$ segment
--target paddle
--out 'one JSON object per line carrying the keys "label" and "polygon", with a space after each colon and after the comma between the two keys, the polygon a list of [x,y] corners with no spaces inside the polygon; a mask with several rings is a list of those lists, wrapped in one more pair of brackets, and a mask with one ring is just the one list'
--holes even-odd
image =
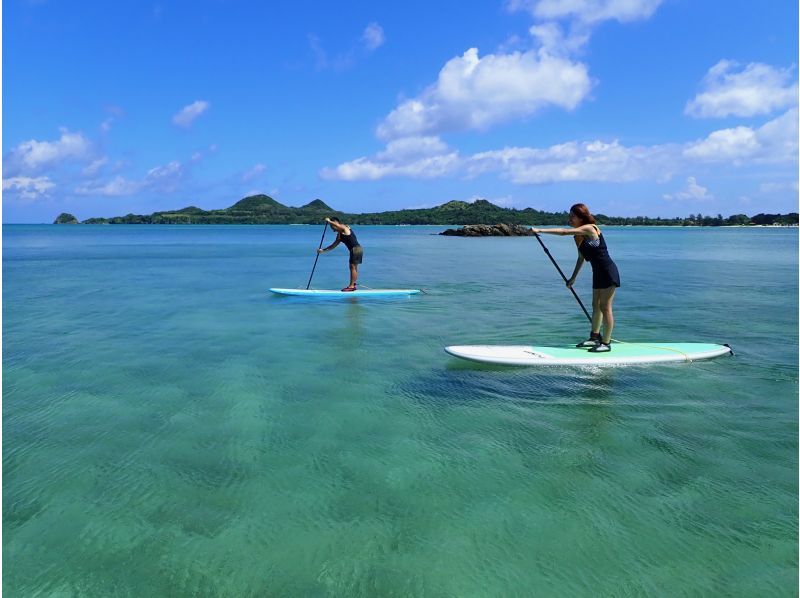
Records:
{"label": "paddle", "polygon": [[321,249],[324,239],[328,224],[326,221],[325,224],[322,235],[316,255],[315,259],[306,289],[309,290],[310,286],[320,253],[319,254],[319,249]]}
{"label": "paddle", "polygon": [[[559,266],[555,260],[550,253],[548,249],[540,238],[539,234],[534,232],[534,235],[537,239],[545,252],[551,261],[558,271],[565,283],[569,281],[568,280]],[[592,319],[581,300],[572,287],[568,287],[577,301],[586,316],[591,323]]]}

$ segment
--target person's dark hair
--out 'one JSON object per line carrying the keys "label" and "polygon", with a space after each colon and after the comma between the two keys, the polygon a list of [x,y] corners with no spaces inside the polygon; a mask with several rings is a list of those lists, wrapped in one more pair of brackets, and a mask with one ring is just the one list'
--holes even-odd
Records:
{"label": "person's dark hair", "polygon": [[338,217],[333,216],[333,217],[328,218],[332,221],[341,224],[341,222]]}
{"label": "person's dark hair", "polygon": [[578,203],[573,205],[570,209],[570,213],[577,217],[581,222],[583,224],[595,224],[596,221],[586,205],[582,203]]}

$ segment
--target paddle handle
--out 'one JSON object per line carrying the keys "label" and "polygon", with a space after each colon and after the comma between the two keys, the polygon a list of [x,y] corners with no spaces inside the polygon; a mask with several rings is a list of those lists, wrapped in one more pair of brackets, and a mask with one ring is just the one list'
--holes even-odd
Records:
{"label": "paddle handle", "polygon": [[322,235],[317,252],[315,258],[311,273],[307,285],[306,290],[310,289],[310,286],[314,273],[320,253],[319,252],[319,248],[321,250],[328,224],[326,221],[324,226]]}
{"label": "paddle handle", "polygon": [[[538,233],[534,233],[534,235],[537,239],[545,252],[561,276],[566,284],[568,280],[546,246],[541,239]],[[591,323],[592,319],[590,314],[589,314],[581,300],[575,291],[572,287],[568,287],[577,301],[586,316]]]}

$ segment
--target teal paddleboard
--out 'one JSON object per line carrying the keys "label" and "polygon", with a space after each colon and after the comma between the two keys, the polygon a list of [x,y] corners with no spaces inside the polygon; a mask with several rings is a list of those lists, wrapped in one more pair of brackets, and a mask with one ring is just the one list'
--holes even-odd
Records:
{"label": "teal paddleboard", "polygon": [[644,343],[612,342],[610,352],[594,353],[582,348],[571,346],[548,347],[540,346],[513,346],[491,345],[453,346],[444,347],[446,352],[456,357],[477,362],[508,365],[525,366],[573,365],[598,366],[645,364],[672,362],[688,362],[716,357],[732,353],[731,349],[726,345],[699,343]]}
{"label": "teal paddleboard", "polygon": [[335,298],[358,297],[380,297],[403,296],[414,295],[422,292],[418,289],[359,289],[355,291],[346,292],[338,290],[308,289],[270,288],[270,292],[281,295],[298,296],[316,298]]}

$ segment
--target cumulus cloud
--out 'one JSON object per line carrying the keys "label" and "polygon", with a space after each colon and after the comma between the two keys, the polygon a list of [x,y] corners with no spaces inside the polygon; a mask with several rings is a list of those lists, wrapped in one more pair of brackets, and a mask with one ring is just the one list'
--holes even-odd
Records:
{"label": "cumulus cloud", "polygon": [[675,168],[676,147],[669,145],[645,147],[641,146],[627,147],[615,140],[610,142],[596,140],[584,142],[569,142],[544,148],[516,147],[477,153],[464,162],[467,175],[475,176],[487,172],[499,172],[514,183],[523,184],[537,184],[572,181],[618,182],[628,182],[650,177],[657,171],[659,178],[669,177]]}
{"label": "cumulus cloud", "polygon": [[143,189],[143,183],[139,181],[131,181],[121,176],[118,176],[108,182],[96,181],[87,182],[75,188],[74,192],[79,195],[102,196],[107,196],[111,197],[120,196],[127,196],[135,194]]}
{"label": "cumulus cloud", "polygon": [[548,51],[564,55],[579,51],[588,41],[594,28],[604,21],[613,20],[624,23],[647,19],[653,14],[663,0],[506,0],[506,9],[510,12],[524,11],[529,13],[537,23],[529,31]]}
{"label": "cumulus cloud", "polygon": [[704,139],[687,144],[682,154],[687,158],[707,162],[727,162],[740,163],[745,160],[759,162],[772,163],[793,161],[797,159],[798,145],[798,110],[795,108],[755,129],[743,126],[715,131]]}
{"label": "cumulus cloud", "polygon": [[584,28],[575,27],[571,27],[567,34],[557,22],[546,22],[532,26],[529,30],[530,35],[534,38],[539,46],[539,53],[555,56],[568,56],[579,51],[589,41],[589,30]]}
{"label": "cumulus cloud", "polygon": [[334,168],[324,169],[320,174],[327,179],[350,180],[374,180],[389,176],[406,176],[416,178],[432,178],[458,174],[471,178],[486,173],[497,173],[517,184],[538,184],[569,181],[623,182],[645,179],[655,175],[660,179],[669,177],[677,167],[679,148],[673,145],[645,147],[626,147],[615,141],[568,142],[544,148],[514,147],[477,153],[463,158],[438,138],[418,138],[414,144],[405,139],[391,142],[386,150],[370,158],[362,157]]}
{"label": "cumulus cloud", "polygon": [[415,178],[433,178],[452,175],[474,177],[487,173],[495,173],[518,184],[538,184],[575,181],[590,182],[629,182],[643,180],[664,181],[701,163],[717,163],[737,166],[747,163],[789,163],[797,160],[798,116],[796,108],[754,130],[746,126],[714,131],[704,139],[681,144],[674,143],[645,146],[625,146],[617,140],[572,141],[545,147],[509,147],[462,156],[436,136],[424,136],[391,140],[385,149],[371,157],[361,157],[332,168],[324,168],[319,174],[325,179],[344,180],[374,180],[389,176],[405,176]]}
{"label": "cumulus cloud", "polygon": [[131,180],[121,176],[117,176],[113,179],[106,182],[99,180],[90,181],[76,187],[74,193],[82,195],[107,196],[111,197],[120,196],[128,196],[147,191],[155,191],[165,193],[175,192],[186,175],[186,168],[179,161],[172,161],[165,165],[155,167],[149,170],[142,180]]}
{"label": "cumulus cloud", "polygon": [[406,176],[414,178],[434,178],[451,173],[458,167],[459,161],[457,152],[451,150],[439,137],[410,137],[391,141],[383,151],[379,152],[372,158],[362,157],[342,164],[333,168],[325,168],[320,171],[320,176],[327,180],[375,180],[390,176]]}
{"label": "cumulus cloud", "polygon": [[615,20],[623,23],[646,19],[654,13],[663,0],[507,0],[506,5],[507,9],[512,12],[524,10],[530,13],[534,18],[542,20],[556,20],[569,19],[588,24],[593,24],[608,20]]}
{"label": "cumulus cloud", "polygon": [[769,113],[792,106],[797,104],[798,86],[791,69],[782,69],[759,63],[751,63],[743,66],[733,61],[722,60],[710,69],[703,80],[701,93],[687,103],[685,114],[699,118],[736,116],[747,117]]}
{"label": "cumulus cloud", "polygon": [[173,123],[182,127],[188,127],[201,115],[209,109],[210,103],[203,100],[198,100],[181,109],[178,113],[173,116]]}
{"label": "cumulus cloud", "polygon": [[365,29],[362,35],[362,41],[367,50],[372,51],[383,45],[385,38],[383,28],[378,23],[372,22]]}
{"label": "cumulus cloud", "polygon": [[437,135],[444,132],[474,129],[486,129],[493,125],[527,116],[547,106],[553,105],[569,110],[573,109],[588,95],[591,85],[586,66],[545,52],[515,52],[511,54],[489,54],[480,59],[477,48],[471,48],[462,55],[449,60],[439,73],[438,80],[418,97],[404,101],[387,116],[377,129],[378,137],[385,140],[411,136]]}
{"label": "cumulus cloud", "polygon": [[470,48],[461,55],[451,58],[441,69],[436,80],[415,97],[400,102],[375,129],[379,139],[389,141],[405,137],[434,136],[456,131],[485,130],[497,125],[528,117],[548,107],[573,110],[587,98],[592,88],[587,66],[572,57],[589,39],[592,28],[606,19],[626,22],[648,18],[664,0],[507,0],[506,7],[510,12],[527,11],[535,21],[529,31],[533,48],[523,51],[524,41],[516,37],[508,39],[497,52],[480,56],[477,48]]}
{"label": "cumulus cloud", "polygon": [[31,177],[18,176],[3,179],[2,186],[3,191],[8,192],[13,195],[17,195],[24,199],[36,199],[47,194],[56,185],[47,177]]}
{"label": "cumulus cloud", "polygon": [[362,157],[335,167],[322,169],[320,176],[327,180],[375,180],[390,176],[403,176],[426,179],[438,177],[453,173],[459,166],[458,153],[448,148],[446,144],[437,137],[414,137],[391,141],[385,149],[372,158]]}
{"label": "cumulus cloud", "polygon": [[334,168],[325,168],[319,173],[323,179],[352,181],[359,180],[376,180],[393,176],[404,176],[423,179],[440,177],[454,172],[459,164],[458,154],[454,152],[446,154],[419,158],[404,162],[395,162],[375,160],[362,157],[352,161],[344,163]]}
{"label": "cumulus cloud", "polygon": [[91,145],[88,139],[80,133],[73,133],[64,128],[60,128],[61,136],[57,141],[43,141],[31,140],[23,142],[10,152],[5,163],[10,174],[28,174],[40,172],[45,169],[53,167],[66,161],[84,159],[88,157],[91,151]]}
{"label": "cumulus cloud", "polygon": [[724,161],[744,158],[755,153],[759,147],[755,131],[749,127],[741,126],[733,128],[720,130],[712,132],[706,139],[689,144],[684,151],[684,156],[709,161]]}
{"label": "cumulus cloud", "polygon": [[589,39],[592,28],[601,21],[612,20],[627,22],[649,18],[664,0],[507,0],[506,8],[509,12],[526,11],[534,18],[534,24],[529,30],[532,48],[524,50],[525,42],[516,36],[507,40],[497,52],[480,56],[477,48],[470,48],[461,55],[451,58],[441,69],[436,80],[415,97],[401,101],[382,121],[376,129],[377,138],[387,141],[408,137],[435,136],[450,132],[472,130],[486,130],[496,125],[526,118],[548,107],[573,110],[587,98],[593,86],[586,65],[573,57]]}
{"label": "cumulus cloud", "polygon": [[710,194],[706,188],[698,184],[695,177],[688,177],[687,181],[687,185],[684,190],[671,194],[664,194],[662,198],[669,200],[709,200],[713,199],[713,195]]}

